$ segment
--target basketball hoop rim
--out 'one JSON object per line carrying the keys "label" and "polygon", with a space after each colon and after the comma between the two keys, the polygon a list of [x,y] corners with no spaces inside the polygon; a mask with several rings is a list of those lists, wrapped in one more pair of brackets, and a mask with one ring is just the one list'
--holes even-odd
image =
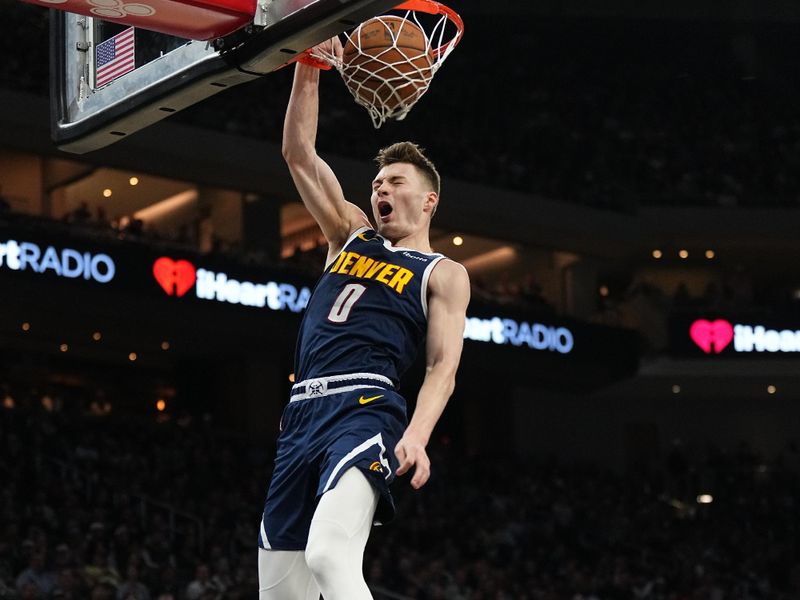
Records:
{"label": "basketball hoop rim", "polygon": [[428,14],[435,15],[439,14],[447,17],[457,28],[459,33],[451,40],[434,50],[438,56],[445,52],[448,48],[457,46],[463,35],[464,27],[463,21],[460,16],[454,10],[443,4],[434,0],[407,0],[394,8],[394,10],[407,10],[423,12]]}
{"label": "basketball hoop rim", "polygon": [[[398,10],[417,11],[432,15],[442,15],[452,22],[458,31],[451,40],[432,50],[438,59],[458,44],[463,36],[464,26],[463,21],[459,14],[447,6],[434,0],[408,0],[389,10]],[[328,70],[332,68],[330,64],[325,61],[311,55],[309,48],[285,64],[288,64],[298,61],[321,70]]]}

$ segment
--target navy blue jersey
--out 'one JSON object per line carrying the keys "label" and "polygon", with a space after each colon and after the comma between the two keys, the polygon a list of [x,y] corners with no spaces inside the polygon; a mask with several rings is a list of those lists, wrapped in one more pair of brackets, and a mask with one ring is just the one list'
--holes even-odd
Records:
{"label": "navy blue jersey", "polygon": [[349,373],[375,373],[389,378],[395,386],[414,359],[427,331],[427,282],[434,266],[443,256],[394,246],[374,231],[365,227],[353,233],[335,260],[327,266],[313,292],[301,324],[296,350],[295,369],[297,381]]}

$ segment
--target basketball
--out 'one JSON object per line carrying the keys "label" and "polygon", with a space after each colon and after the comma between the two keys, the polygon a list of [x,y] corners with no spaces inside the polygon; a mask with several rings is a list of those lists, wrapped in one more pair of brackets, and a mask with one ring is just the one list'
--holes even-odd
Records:
{"label": "basketball", "polygon": [[381,16],[366,21],[349,36],[343,50],[343,77],[354,96],[370,106],[381,105],[390,112],[414,103],[426,89],[432,77],[435,60],[434,54],[422,29],[412,21],[397,16]]}

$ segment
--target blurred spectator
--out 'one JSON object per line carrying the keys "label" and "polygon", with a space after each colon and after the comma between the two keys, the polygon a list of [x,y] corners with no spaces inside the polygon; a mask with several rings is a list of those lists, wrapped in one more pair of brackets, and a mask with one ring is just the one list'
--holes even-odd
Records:
{"label": "blurred spectator", "polygon": [[85,225],[91,222],[92,215],[87,202],[82,201],[77,208],[67,214],[65,220],[70,223],[78,225]]}
{"label": "blurred spectator", "polygon": [[127,569],[127,577],[117,589],[116,600],[150,600],[151,596],[147,587],[139,581],[139,568],[130,563]]}
{"label": "blurred spectator", "polygon": [[723,297],[722,292],[718,284],[712,280],[707,283],[700,300],[702,307],[709,309],[719,309],[723,307]]}
{"label": "blurred spectator", "polygon": [[545,299],[541,285],[537,282],[533,273],[528,273],[523,279],[520,290],[520,299],[525,306],[539,313],[555,313],[554,307]]}
{"label": "blurred spectator", "polygon": [[27,582],[20,587],[18,587],[18,591],[20,600],[41,600],[46,597],[41,591],[39,587],[35,584],[31,582]]}
{"label": "blurred spectator", "polygon": [[22,593],[31,594],[29,589],[32,585],[38,595],[35,597],[43,597],[50,594],[56,585],[56,576],[53,572],[46,568],[46,559],[44,551],[41,549],[34,550],[29,559],[28,567],[17,576],[16,583],[16,589]]}
{"label": "blurred spectator", "polygon": [[109,582],[97,582],[91,589],[90,600],[115,600],[115,586]]}
{"label": "blurred spectator", "polygon": [[111,221],[108,217],[106,210],[102,205],[98,205],[96,208],[95,224],[101,228],[107,228],[111,227]]}
{"label": "blurred spectator", "polygon": [[[102,543],[96,543],[94,551],[84,568],[84,576],[90,587],[95,588],[103,584],[107,584],[115,588],[120,583],[120,577],[117,570],[110,562],[107,550]],[[101,522],[95,524],[102,526]]]}
{"label": "blurred spectator", "polygon": [[69,546],[67,544],[62,542],[57,545],[55,549],[54,567],[58,570],[67,569],[71,568],[75,566],[74,560],[71,554]]}
{"label": "blurred spectator", "polygon": [[730,273],[726,274],[724,284],[725,294],[728,299],[728,303],[731,309],[735,311],[745,311],[751,308],[753,305],[754,298],[751,278],[743,267],[738,266]]}
{"label": "blurred spectator", "polygon": [[672,302],[673,307],[677,309],[689,308],[692,304],[692,299],[687,286],[685,282],[680,281],[673,295]]}
{"label": "blurred spectator", "polygon": [[194,579],[188,585],[186,589],[186,596],[187,600],[206,600],[207,597],[213,598],[217,598],[219,591],[211,580],[208,565],[203,563],[197,565]]}
{"label": "blurred spectator", "polygon": [[234,581],[230,571],[229,563],[227,558],[221,555],[221,549],[219,549],[219,554],[214,563],[213,575],[211,581],[213,588],[219,592],[222,597],[226,597],[226,592],[229,592],[234,586]]}
{"label": "blurred spectator", "polygon": [[83,595],[82,590],[79,589],[79,583],[73,570],[68,568],[63,568],[58,571],[58,576],[57,583],[51,594],[51,598],[57,598],[65,600],[79,600]]}
{"label": "blurred spectator", "polygon": [[2,186],[0,186],[0,214],[10,212],[11,208],[10,202],[5,197],[2,192]]}
{"label": "blurred spectator", "polygon": [[125,224],[122,228],[122,230],[125,234],[130,235],[134,237],[141,237],[144,233],[144,223],[141,219],[134,217],[125,218]]}

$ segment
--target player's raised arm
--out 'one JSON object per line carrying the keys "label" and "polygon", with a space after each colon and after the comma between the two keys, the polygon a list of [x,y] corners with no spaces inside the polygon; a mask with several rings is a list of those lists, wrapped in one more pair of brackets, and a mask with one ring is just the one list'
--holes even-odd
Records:
{"label": "player's raised arm", "polygon": [[462,265],[445,259],[435,268],[430,279],[428,290],[428,326],[426,342],[427,354],[426,374],[417,399],[417,404],[410,422],[402,438],[396,447],[395,452],[400,464],[396,475],[402,475],[414,465],[415,469],[411,484],[417,490],[426,483],[430,474],[430,461],[425,450],[431,434],[443,411],[455,386],[455,377],[462,351],[466,311],[470,296],[469,277]]}
{"label": "player's raised arm", "polygon": [[[340,184],[329,165],[318,156],[315,147],[317,131],[319,102],[318,93],[320,70],[298,62],[295,68],[294,80],[284,124],[282,152],[302,200],[319,225],[330,246],[330,253],[338,253],[352,231],[363,225],[369,226],[369,221],[361,209],[345,200]],[[336,37],[325,44],[335,44],[334,51],[341,52],[341,44]]]}

